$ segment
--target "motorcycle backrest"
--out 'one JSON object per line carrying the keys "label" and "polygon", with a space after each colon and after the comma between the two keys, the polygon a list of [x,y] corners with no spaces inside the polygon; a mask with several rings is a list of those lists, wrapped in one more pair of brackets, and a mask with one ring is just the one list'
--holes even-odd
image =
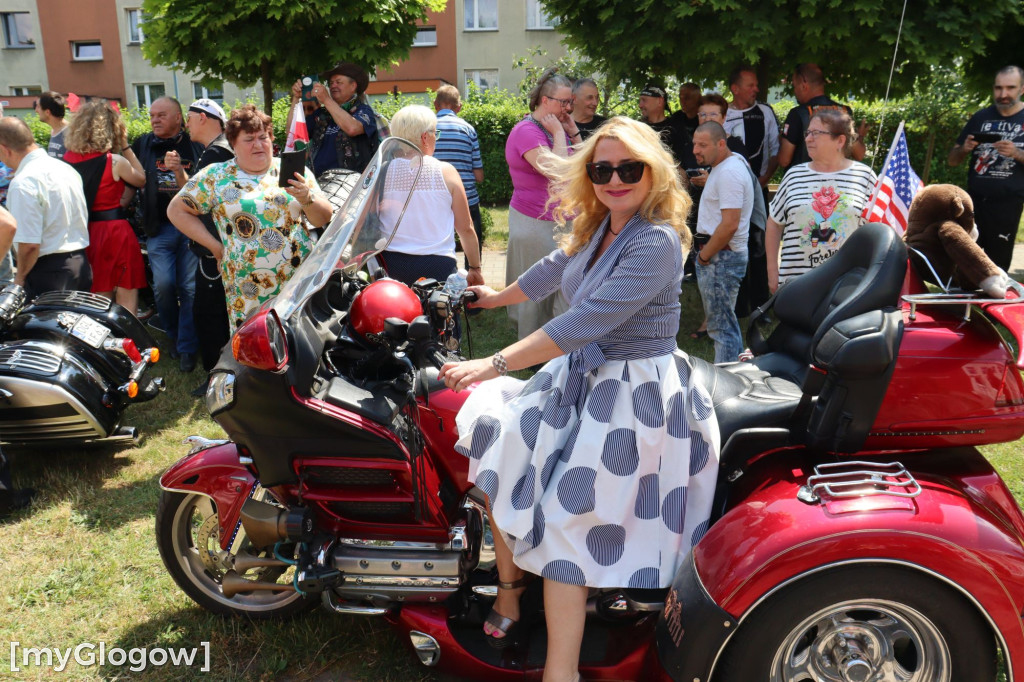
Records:
{"label": "motorcycle backrest", "polygon": [[793,372],[801,375],[789,377],[800,384],[807,366],[814,363],[813,350],[823,336],[837,323],[870,311],[897,307],[907,265],[907,253],[904,243],[893,229],[884,224],[868,223],[853,232],[836,254],[819,266],[785,283],[776,294],[772,309],[779,323],[767,340],[760,339],[755,324],[751,324],[748,339],[751,349],[758,355],[781,353],[793,362],[776,363],[791,367]]}

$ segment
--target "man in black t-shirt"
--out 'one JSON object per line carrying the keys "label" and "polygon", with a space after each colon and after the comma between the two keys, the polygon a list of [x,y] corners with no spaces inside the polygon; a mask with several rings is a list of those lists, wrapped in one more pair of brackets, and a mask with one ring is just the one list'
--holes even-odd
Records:
{"label": "man in black t-shirt", "polygon": [[[810,119],[816,111],[832,109],[845,111],[852,119],[853,113],[850,107],[834,101],[825,94],[825,81],[821,68],[811,62],[797,65],[792,77],[793,91],[798,103],[789,113],[784,123],[778,156],[779,165],[784,168],[810,161],[804,139]],[[859,161],[865,157],[866,149],[862,141],[867,129],[866,122],[857,127],[858,139],[854,142],[851,154],[853,159]]]}
{"label": "man in black t-shirt", "polygon": [[679,98],[680,109],[670,117],[677,130],[685,131],[685,137],[690,140],[694,132],[701,122],[698,116],[698,109],[702,93],[700,87],[694,83],[688,82],[679,86]]}
{"label": "man in black t-shirt", "polygon": [[600,104],[600,95],[595,81],[590,78],[580,78],[574,82],[572,89],[573,95],[573,107],[572,116],[581,135],[581,141],[585,140],[607,119],[595,112]]}
{"label": "man in black t-shirt", "polygon": [[675,155],[676,151],[676,127],[671,119],[667,117],[670,112],[667,102],[665,90],[661,86],[649,83],[640,93],[638,105],[642,116],[642,120],[658,133],[664,145]]}
{"label": "man in black t-shirt", "polygon": [[979,232],[978,243],[998,267],[1008,271],[1012,259],[1014,245],[1024,205],[1024,103],[1020,100],[1024,86],[1024,70],[1017,66],[1006,66],[996,74],[993,92],[994,104],[974,114],[965,125],[948,157],[949,165],[959,165],[969,154],[971,158],[968,173],[968,191],[974,203],[975,219]]}

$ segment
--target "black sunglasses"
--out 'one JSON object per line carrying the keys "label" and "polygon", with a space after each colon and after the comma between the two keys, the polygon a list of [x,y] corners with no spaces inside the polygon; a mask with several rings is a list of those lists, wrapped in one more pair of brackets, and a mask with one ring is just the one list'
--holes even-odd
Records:
{"label": "black sunglasses", "polygon": [[622,183],[629,184],[634,184],[640,181],[644,173],[645,163],[641,161],[629,161],[615,167],[605,162],[592,162],[586,164],[587,175],[594,184],[602,185],[610,182],[613,174],[617,172]]}

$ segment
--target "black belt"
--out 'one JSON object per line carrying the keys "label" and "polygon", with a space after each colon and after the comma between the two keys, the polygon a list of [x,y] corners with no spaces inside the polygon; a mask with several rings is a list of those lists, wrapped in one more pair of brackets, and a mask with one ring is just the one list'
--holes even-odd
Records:
{"label": "black belt", "polygon": [[117,208],[101,211],[90,211],[89,216],[89,222],[102,221],[106,221],[126,219],[127,215],[124,209],[119,207]]}

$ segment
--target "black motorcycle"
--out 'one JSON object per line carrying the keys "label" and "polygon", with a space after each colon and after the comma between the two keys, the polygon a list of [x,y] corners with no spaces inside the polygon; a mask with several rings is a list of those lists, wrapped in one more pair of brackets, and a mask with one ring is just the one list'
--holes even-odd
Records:
{"label": "black motorcycle", "polygon": [[123,307],[99,295],[75,291],[47,292],[26,304],[24,288],[11,283],[0,292],[0,442],[12,444],[72,445],[86,442],[136,440],[137,429],[122,424],[122,415],[128,405],[152,399],[165,388],[163,378],[144,379],[149,367],[160,359],[157,344],[139,321]]}

